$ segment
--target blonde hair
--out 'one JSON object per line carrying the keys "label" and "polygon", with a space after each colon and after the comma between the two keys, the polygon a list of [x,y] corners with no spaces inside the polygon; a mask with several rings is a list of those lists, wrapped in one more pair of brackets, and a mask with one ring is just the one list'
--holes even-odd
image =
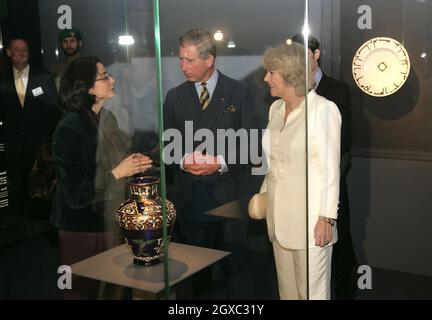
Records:
{"label": "blonde hair", "polygon": [[[263,63],[266,70],[278,72],[284,80],[287,85],[294,87],[295,91],[298,96],[305,96],[306,92],[305,53],[305,49],[303,45],[294,42],[290,44],[285,43],[273,48],[269,48],[264,52],[263,59]],[[312,73],[311,65],[309,63],[308,70],[308,92],[315,87],[315,80]]]}

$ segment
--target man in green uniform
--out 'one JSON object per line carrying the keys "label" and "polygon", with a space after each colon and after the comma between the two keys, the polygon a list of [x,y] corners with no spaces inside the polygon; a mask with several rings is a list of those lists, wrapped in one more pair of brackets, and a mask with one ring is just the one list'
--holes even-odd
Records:
{"label": "man in green uniform", "polygon": [[51,70],[56,85],[58,91],[60,86],[60,81],[62,76],[70,62],[76,59],[81,56],[80,50],[82,43],[82,37],[80,32],[77,29],[73,28],[71,29],[64,29],[59,33],[58,40],[62,49],[63,53],[60,59],[60,61],[54,64]]}

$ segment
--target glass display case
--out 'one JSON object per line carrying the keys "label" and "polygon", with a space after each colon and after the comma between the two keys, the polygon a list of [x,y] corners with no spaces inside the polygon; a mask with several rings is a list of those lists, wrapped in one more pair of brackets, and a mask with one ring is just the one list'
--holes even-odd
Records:
{"label": "glass display case", "polygon": [[[10,198],[8,212],[0,212],[0,299],[70,299],[68,284],[87,279],[94,299],[344,299],[431,298],[432,266],[429,243],[431,157],[430,108],[432,0],[343,1],[339,0],[230,0],[92,0],[4,0],[0,2],[1,95],[3,128],[8,156],[6,170]],[[30,143],[38,150],[21,166],[18,155],[27,153],[28,133],[23,133],[18,143],[10,139],[15,125],[22,121],[25,107],[12,109],[11,99],[18,103],[10,56],[10,39],[21,39],[28,48],[30,72],[27,78],[27,95],[39,101],[49,91],[31,81],[36,69],[56,85],[56,96],[62,96],[62,77],[73,60],[95,55],[103,65],[102,74],[98,68],[92,85],[108,85],[115,89],[98,116],[91,160],[92,178],[80,176],[83,165],[73,173],[73,177],[92,186],[79,194],[96,194],[89,203],[74,206],[98,215],[102,228],[69,226],[64,220],[54,219],[52,201],[66,176],[57,166],[57,185],[43,201],[34,193],[36,155],[40,159],[42,140]],[[248,216],[248,202],[253,195],[266,192],[267,219],[254,220]],[[144,157],[152,160],[152,165],[115,179],[119,164],[128,157],[137,163]],[[91,143],[83,139],[72,139],[69,144],[86,150]],[[83,236],[81,242],[71,246],[68,231]],[[49,114],[42,110],[32,122],[41,124]],[[20,190],[17,171],[29,175]],[[50,169],[61,161],[54,146],[54,163],[50,157]],[[91,247],[95,237],[103,237],[102,245]],[[328,293],[316,296],[318,282]],[[21,289],[30,281],[36,284],[29,291]],[[65,260],[65,255],[75,251],[80,253]],[[317,273],[327,280],[317,282]],[[33,271],[26,270],[30,259]],[[68,117],[64,112],[60,124]]]}

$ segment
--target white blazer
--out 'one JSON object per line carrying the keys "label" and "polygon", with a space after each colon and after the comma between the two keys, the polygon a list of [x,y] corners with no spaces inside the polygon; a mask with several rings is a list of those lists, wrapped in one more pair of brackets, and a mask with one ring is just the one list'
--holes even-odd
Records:
{"label": "white blazer", "polygon": [[[315,248],[314,229],[319,215],[336,219],[337,215],[339,196],[339,178],[341,115],[336,105],[318,94],[313,90],[308,95],[308,185],[306,186],[306,152],[305,101],[292,111],[284,124],[285,106],[285,101],[281,99],[274,102],[270,107],[268,127],[263,137],[263,146],[269,166],[269,170],[261,188],[261,192],[267,191],[268,196],[267,217],[266,216],[269,237],[271,241],[277,240],[281,246],[290,249],[306,249],[306,233],[308,231],[309,248]],[[333,229],[333,237],[329,245],[334,244],[337,240],[336,223]],[[308,212],[308,227],[306,232],[306,209]],[[308,209],[306,205],[306,187],[308,191]]]}

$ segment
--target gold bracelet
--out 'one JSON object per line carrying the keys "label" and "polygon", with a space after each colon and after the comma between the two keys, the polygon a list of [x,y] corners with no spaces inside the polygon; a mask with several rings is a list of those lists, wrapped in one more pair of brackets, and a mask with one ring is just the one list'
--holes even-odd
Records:
{"label": "gold bracelet", "polygon": [[334,219],[328,217],[322,216],[320,214],[319,218],[320,220],[330,224],[332,226],[334,225],[335,221]]}

